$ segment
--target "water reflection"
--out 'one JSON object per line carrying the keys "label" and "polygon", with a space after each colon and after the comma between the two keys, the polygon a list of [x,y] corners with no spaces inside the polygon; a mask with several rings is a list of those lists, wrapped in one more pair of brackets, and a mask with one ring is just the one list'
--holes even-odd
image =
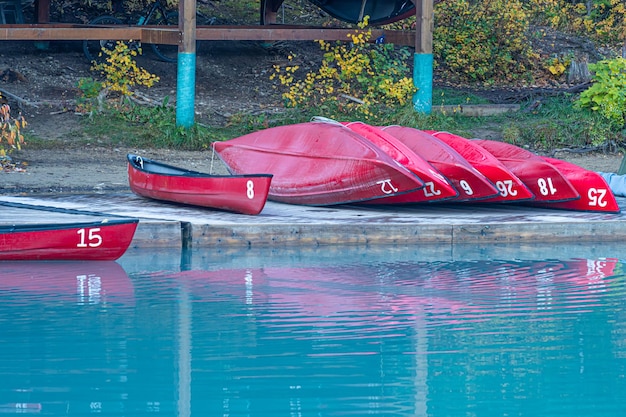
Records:
{"label": "water reflection", "polygon": [[32,412],[47,415],[82,415],[95,412],[106,415],[228,416],[399,415],[405,416],[494,415],[615,415],[626,412],[624,298],[623,265],[618,256],[622,248],[562,247],[558,254],[535,248],[530,251],[471,247],[464,254],[436,247],[364,249],[355,248],[281,251],[271,250],[169,253],[132,251],[117,263],[0,263],[0,413]]}
{"label": "water reflection", "polygon": [[70,262],[72,261],[46,262],[32,261],[34,262],[0,262],[0,298],[5,303],[12,303],[16,302],[33,303],[49,301],[62,302],[74,301],[78,304],[134,303],[134,287],[124,268],[116,262],[102,261]]}

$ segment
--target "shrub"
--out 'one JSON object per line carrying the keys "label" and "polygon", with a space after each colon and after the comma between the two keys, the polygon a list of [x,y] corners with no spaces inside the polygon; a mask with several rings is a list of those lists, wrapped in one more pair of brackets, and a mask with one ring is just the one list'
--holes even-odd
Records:
{"label": "shrub", "polygon": [[104,101],[110,94],[118,94],[120,99],[118,105],[122,104],[125,98],[131,97],[134,93],[134,87],[141,86],[149,88],[159,81],[159,77],[138,66],[135,60],[136,56],[141,53],[141,48],[131,48],[127,43],[118,41],[114,49],[110,50],[103,47],[101,54],[108,56],[104,62],[92,64],[91,69],[100,73],[104,80],[99,81],[89,78],[80,80],[77,87],[82,91],[82,96],[78,101],[78,111],[88,112],[93,111],[96,103],[98,111],[104,111]]}
{"label": "shrub", "polygon": [[337,117],[348,114],[370,120],[376,114],[375,109],[406,105],[416,90],[411,77],[406,76],[411,73],[408,64],[410,54],[407,49],[398,49],[389,44],[374,44],[370,43],[372,36],[371,29],[366,29],[368,20],[367,15],[357,30],[349,35],[351,43],[339,42],[334,44],[324,41],[317,41],[325,52],[319,70],[308,73],[298,80],[298,66],[274,67],[275,71],[269,78],[279,80],[280,85],[288,89],[282,95],[286,107],[318,108],[326,117]]}
{"label": "shrub", "polygon": [[150,87],[159,81],[159,77],[138,66],[135,60],[136,56],[141,53],[141,49],[130,48],[125,42],[118,41],[113,50],[103,49],[102,53],[108,56],[104,62],[93,64],[92,69],[99,72],[104,78],[102,87],[112,92],[117,92],[124,96],[131,96],[133,87],[138,86]]}
{"label": "shrub", "polygon": [[626,6],[622,0],[592,0],[586,1],[564,0],[528,0],[528,10],[532,20],[538,24],[545,25],[553,28],[588,36],[595,41],[606,45],[624,41],[626,29]]}
{"label": "shrub", "polygon": [[11,109],[8,103],[4,102],[2,95],[0,95],[1,104],[0,105],[0,156],[6,156],[14,149],[21,149],[21,146],[24,142],[22,130],[27,124],[25,120],[21,114],[14,118],[11,115]]}
{"label": "shrub", "polygon": [[576,3],[573,8],[573,13],[572,26],[580,32],[590,36],[595,40],[607,44],[624,40],[626,9],[623,0],[594,0],[586,2]]}
{"label": "shrub", "polygon": [[623,128],[625,124],[626,108],[626,59],[619,57],[618,58],[609,60],[603,60],[593,64],[589,64],[589,68],[593,75],[592,76],[593,83],[591,87],[581,93],[577,103],[578,106],[597,112],[610,121],[611,125],[618,129]]}
{"label": "shrub", "polygon": [[444,78],[466,82],[480,82],[485,83],[512,82],[530,77],[531,63],[535,56],[525,35],[529,22],[529,17],[522,3],[517,0],[486,0],[478,2],[472,2],[468,0],[460,0],[452,2],[443,2],[437,5],[435,16],[435,30],[433,34],[433,51],[435,55],[435,62]]}

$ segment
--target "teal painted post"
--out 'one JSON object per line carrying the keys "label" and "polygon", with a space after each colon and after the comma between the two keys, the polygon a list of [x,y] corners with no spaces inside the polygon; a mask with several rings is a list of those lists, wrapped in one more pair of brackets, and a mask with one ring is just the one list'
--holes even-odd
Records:
{"label": "teal painted post", "polygon": [[196,53],[190,53],[178,52],[177,85],[176,118],[176,125],[187,128],[193,127],[195,121],[195,82],[196,60]]}
{"label": "teal painted post", "polygon": [[413,103],[414,109],[418,112],[426,114],[430,114],[432,110],[432,95],[433,73],[433,53],[414,53],[414,68],[413,81],[417,91],[413,97]]}

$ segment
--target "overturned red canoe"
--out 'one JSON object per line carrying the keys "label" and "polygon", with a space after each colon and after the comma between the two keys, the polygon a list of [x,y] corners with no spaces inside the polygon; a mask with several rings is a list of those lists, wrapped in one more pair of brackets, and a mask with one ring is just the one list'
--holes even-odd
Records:
{"label": "overturned red canoe", "polygon": [[559,202],[579,199],[580,195],[570,181],[551,164],[533,152],[526,150],[511,144],[497,141],[481,139],[474,139],[475,142],[497,158],[509,169],[524,182],[525,185],[532,191],[535,196],[534,201],[541,202]]}
{"label": "overturned red canoe", "polygon": [[214,142],[213,147],[232,173],[243,174],[254,172],[265,172],[273,175],[268,199],[285,203],[323,206],[365,201],[414,191],[423,187],[423,181],[369,141],[348,128],[337,123],[319,122],[309,122],[271,128],[255,132],[224,142]]}
{"label": "overturned red canoe", "polygon": [[0,226],[0,260],[114,260],[122,256],[128,248],[132,240],[138,224],[138,219],[110,219],[101,221],[74,223],[6,225]]}
{"label": "overturned red canoe", "polygon": [[416,153],[423,157],[449,180],[460,193],[453,201],[475,201],[497,196],[499,192],[493,183],[467,161],[464,157],[451,147],[439,139],[421,130],[409,127],[399,126],[387,126],[382,129],[391,134]]}
{"label": "overturned red canoe", "polygon": [[312,3],[337,19],[355,24],[363,20],[363,16],[369,16],[369,25],[383,25],[392,23],[415,15],[415,6],[412,1],[398,0],[377,0],[373,1],[349,0],[308,0]]}
{"label": "overturned red canoe", "polygon": [[374,204],[393,204],[414,203],[431,202],[449,200],[457,197],[459,193],[443,174],[435,167],[400,140],[382,129],[360,122],[349,122],[344,125],[367,139],[424,181],[424,187],[420,190],[410,193],[378,199]]}
{"label": "overturned red canoe", "polygon": [[614,213],[620,213],[620,208],[609,186],[604,179],[598,173],[587,170],[575,164],[554,158],[541,157],[558,169],[572,184],[580,194],[581,198],[576,200],[552,203],[528,202],[530,204],[544,207],[571,210]]}
{"label": "overturned red canoe", "polygon": [[260,214],[267,200],[272,174],[227,175],[214,175],[183,169],[158,162],[136,155],[128,154],[128,177],[131,190],[140,196],[165,201],[217,209],[252,215]]}
{"label": "overturned red canoe", "polygon": [[486,202],[517,202],[534,199],[534,195],[523,182],[497,158],[473,141],[451,133],[431,131],[425,131],[425,133],[430,134],[448,145],[460,154],[469,163],[493,183],[499,191],[499,195],[482,201]]}

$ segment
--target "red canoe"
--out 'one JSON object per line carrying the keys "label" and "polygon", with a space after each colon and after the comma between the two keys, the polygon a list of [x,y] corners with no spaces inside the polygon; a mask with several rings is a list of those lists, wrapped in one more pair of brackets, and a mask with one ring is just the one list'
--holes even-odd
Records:
{"label": "red canoe", "polygon": [[534,201],[541,202],[561,202],[579,199],[580,195],[570,181],[565,177],[551,164],[533,152],[523,149],[514,145],[502,142],[482,139],[474,139],[475,142],[497,158],[517,176],[521,179],[528,188],[532,191],[535,196]]}
{"label": "red canoe", "polygon": [[366,139],[341,124],[316,121],[271,128],[255,132],[224,142],[214,142],[213,147],[232,173],[268,172],[274,175],[270,188],[269,199],[286,203],[322,206],[365,201],[414,191],[423,187],[423,181]]}
{"label": "red canoe", "polygon": [[470,201],[481,200],[497,196],[499,192],[493,183],[468,162],[464,157],[451,147],[439,139],[421,130],[409,127],[399,126],[389,126],[382,129],[389,133],[402,142],[409,148],[423,157],[446,177],[460,193],[453,201]]}
{"label": "red canoe", "polygon": [[460,154],[469,163],[493,183],[499,191],[499,195],[493,198],[482,200],[485,202],[517,202],[534,199],[534,195],[523,182],[493,155],[473,141],[457,135],[446,132],[424,131],[425,133],[430,134],[448,145]]}
{"label": "red canoe", "polygon": [[620,208],[609,186],[604,179],[598,173],[587,170],[575,164],[562,160],[546,157],[541,157],[557,168],[572,184],[580,194],[581,199],[563,202],[549,203],[529,202],[529,204],[553,208],[572,210],[614,213],[620,213]]}
{"label": "red canoe", "polygon": [[380,204],[396,204],[430,202],[447,200],[458,197],[459,193],[443,174],[421,156],[392,135],[379,128],[360,122],[345,122],[344,125],[356,133],[367,139],[424,181],[424,187],[420,190],[411,193],[379,199],[371,203]]}
{"label": "red canoe", "polygon": [[38,224],[6,225],[0,226],[0,260],[115,260],[122,256],[128,248],[132,240],[138,224],[138,219],[111,219],[102,221],[60,224]]}
{"label": "red canoe", "polygon": [[137,195],[158,200],[187,204],[235,212],[244,214],[255,215],[261,212],[266,203],[272,178],[272,174],[226,175],[214,175],[178,168],[128,153],[128,175],[130,188]]}

